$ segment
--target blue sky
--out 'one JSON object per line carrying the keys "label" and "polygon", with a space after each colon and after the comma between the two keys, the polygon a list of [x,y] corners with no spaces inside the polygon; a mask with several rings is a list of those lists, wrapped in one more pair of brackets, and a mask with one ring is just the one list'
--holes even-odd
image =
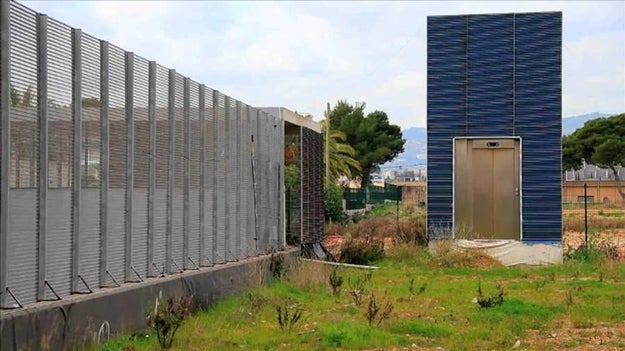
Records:
{"label": "blue sky", "polygon": [[195,80],[254,106],[283,106],[321,118],[327,102],[334,103],[338,100],[365,101],[369,111],[376,109],[386,111],[391,122],[402,127],[426,126],[426,19],[428,15],[544,11],[563,11],[563,117],[593,112],[625,112],[625,1],[572,1],[566,2],[534,1],[344,2],[300,2],[123,1],[21,1],[28,7],[161,64]]}

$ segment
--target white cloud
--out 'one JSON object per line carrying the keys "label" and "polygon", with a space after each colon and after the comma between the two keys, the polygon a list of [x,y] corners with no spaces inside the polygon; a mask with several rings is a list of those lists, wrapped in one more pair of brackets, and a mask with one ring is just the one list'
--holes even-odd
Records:
{"label": "white cloud", "polygon": [[56,2],[31,1],[26,5],[65,22],[152,60],[253,105],[281,105],[322,116],[326,103],[342,99],[367,102],[368,110],[380,109],[387,112],[391,121],[404,127],[425,126],[426,102],[426,24],[428,15],[508,12],[563,11],[563,112],[565,116],[595,111],[618,112],[625,110],[625,2],[564,1],[392,2],[238,2],[168,1]]}

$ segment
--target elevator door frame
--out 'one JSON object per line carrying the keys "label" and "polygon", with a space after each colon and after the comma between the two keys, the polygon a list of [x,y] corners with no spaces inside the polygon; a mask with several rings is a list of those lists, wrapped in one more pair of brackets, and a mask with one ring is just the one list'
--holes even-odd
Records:
{"label": "elevator door frame", "polygon": [[474,136],[470,137],[455,137],[451,139],[452,147],[452,238],[456,239],[456,181],[456,140],[513,140],[518,141],[519,149],[519,157],[518,161],[519,169],[519,194],[518,198],[519,212],[519,241],[523,241],[523,166],[522,168],[523,151],[522,138],[519,136]]}

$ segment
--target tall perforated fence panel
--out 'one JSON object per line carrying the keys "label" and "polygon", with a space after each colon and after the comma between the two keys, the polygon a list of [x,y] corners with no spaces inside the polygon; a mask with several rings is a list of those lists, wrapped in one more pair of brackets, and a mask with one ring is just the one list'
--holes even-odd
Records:
{"label": "tall perforated fence panel", "polygon": [[272,116],[147,59],[30,10],[20,3],[0,2],[0,58],[0,308],[18,308],[38,301],[64,299],[75,293],[89,293],[103,287],[118,287],[189,270],[237,260],[282,248],[282,194],[284,145],[282,122],[279,116]]}
{"label": "tall perforated fence panel", "polygon": [[302,239],[302,244],[320,243],[323,239],[324,207],[323,200],[323,139],[322,135],[307,128],[303,127],[301,132],[302,164],[301,168],[302,178]]}
{"label": "tall perforated fence panel", "polygon": [[302,208],[301,197],[301,128],[293,125],[289,125],[285,127],[284,152],[285,163],[284,167],[285,203],[286,244],[290,245],[301,245],[301,212]]}

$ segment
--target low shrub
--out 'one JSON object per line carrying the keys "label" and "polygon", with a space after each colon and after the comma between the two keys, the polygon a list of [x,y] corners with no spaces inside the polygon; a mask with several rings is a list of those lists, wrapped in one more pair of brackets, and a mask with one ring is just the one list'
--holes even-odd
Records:
{"label": "low shrub", "polygon": [[490,295],[484,295],[483,290],[482,292],[481,282],[478,282],[478,286],[477,293],[478,293],[477,300],[478,305],[482,308],[489,308],[501,305],[504,301],[504,290],[501,284],[497,284],[496,287],[497,293]]}
{"label": "low shrub", "polygon": [[575,248],[569,246],[564,256],[565,260],[571,260],[585,262],[595,262],[602,261],[607,259],[612,260],[616,260],[618,257],[618,248],[615,244],[608,240],[603,240],[591,239],[588,243],[584,243]]}
{"label": "low shrub", "polygon": [[166,302],[160,292],[155,302],[154,306],[148,306],[148,310],[147,323],[149,328],[153,329],[157,337],[158,342],[162,350],[167,350],[171,347],[177,331],[187,317],[191,315],[193,304],[193,295],[170,297]]}
{"label": "low shrub", "polygon": [[336,296],[340,294],[340,290],[343,283],[343,277],[338,274],[338,268],[335,268],[330,275],[328,279],[330,285],[332,290],[332,294]]}
{"label": "low shrub", "polygon": [[325,235],[328,236],[337,236],[341,235],[344,229],[343,226],[335,222],[326,222],[325,225]]}
{"label": "low shrub", "polygon": [[258,313],[265,304],[269,301],[267,298],[260,294],[252,292],[248,292],[247,294],[247,298],[250,311],[250,313],[254,314],[254,315]]}
{"label": "low shrub", "polygon": [[384,298],[378,301],[378,300],[373,292],[369,296],[369,300],[365,314],[369,327],[378,326],[385,320],[390,318],[394,307],[393,303],[386,298]]}
{"label": "low shrub", "polygon": [[353,264],[368,265],[385,257],[384,247],[382,242],[368,239],[347,239],[343,245],[340,255],[340,262]]}
{"label": "low shrub", "polygon": [[[603,231],[604,230],[625,228],[625,217],[616,216],[612,215],[613,216],[590,216],[588,220],[588,226],[593,230]],[[564,216],[563,227],[564,231],[577,232],[585,232],[585,220],[582,215],[580,216]]]}
{"label": "low shrub", "polygon": [[285,263],[285,260],[283,255],[277,254],[272,253],[270,257],[270,270],[272,274],[273,277],[277,279],[282,279],[286,273],[287,269],[287,267]]}
{"label": "low shrub", "polygon": [[344,223],[347,218],[343,210],[343,189],[340,185],[330,182],[326,182],[324,186],[324,208],[325,216],[326,220],[330,220],[335,222]]}
{"label": "low shrub", "polygon": [[294,327],[300,320],[302,316],[302,310],[289,306],[285,304],[281,305],[280,304],[276,306],[277,317],[277,321],[281,330],[284,332],[290,333]]}
{"label": "low shrub", "polygon": [[398,231],[398,227],[396,219],[390,216],[384,217],[376,217],[362,220],[356,223],[346,226],[343,234],[352,238],[365,238],[381,240],[387,237],[394,237]]}
{"label": "low shrub", "polygon": [[501,266],[501,263],[480,250],[476,250],[462,249],[455,246],[452,240],[436,240],[433,244],[434,249],[432,263],[435,267],[448,268],[455,268],[459,267],[470,268],[487,268]]}
{"label": "low shrub", "polygon": [[426,222],[424,216],[415,216],[407,219],[401,219],[399,223],[399,230],[395,234],[394,238],[398,243],[413,244],[423,246],[427,246],[427,235]]}

